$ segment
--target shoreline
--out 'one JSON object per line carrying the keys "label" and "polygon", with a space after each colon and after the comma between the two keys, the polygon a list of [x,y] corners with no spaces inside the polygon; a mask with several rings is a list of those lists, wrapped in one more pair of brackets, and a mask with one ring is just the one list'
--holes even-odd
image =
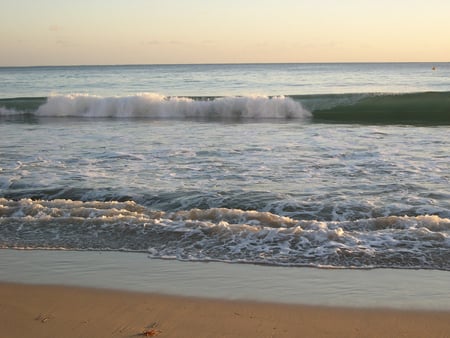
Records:
{"label": "shoreline", "polygon": [[31,285],[0,282],[0,331],[10,338],[30,336],[37,337],[133,337],[146,336],[179,337],[292,337],[298,336],[311,337],[445,337],[450,331],[450,311],[416,311],[385,309],[364,309],[286,304],[246,301],[208,299],[137,292],[51,285]]}
{"label": "shoreline", "polygon": [[363,308],[387,308],[405,310],[431,310],[450,311],[450,303],[447,298],[450,293],[450,272],[435,270],[405,270],[385,269],[363,270],[302,268],[211,262],[182,262],[174,260],[151,259],[146,254],[121,252],[26,250],[0,249],[0,282],[85,287],[214,299],[252,301],[320,306]]}

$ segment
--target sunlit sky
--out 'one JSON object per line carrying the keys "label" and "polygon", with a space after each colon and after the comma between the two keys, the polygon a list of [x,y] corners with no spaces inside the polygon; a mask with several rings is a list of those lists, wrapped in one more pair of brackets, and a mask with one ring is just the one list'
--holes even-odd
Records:
{"label": "sunlit sky", "polygon": [[359,62],[450,61],[450,0],[72,0],[0,0],[0,66],[31,65],[135,64],[190,63],[287,62]]}

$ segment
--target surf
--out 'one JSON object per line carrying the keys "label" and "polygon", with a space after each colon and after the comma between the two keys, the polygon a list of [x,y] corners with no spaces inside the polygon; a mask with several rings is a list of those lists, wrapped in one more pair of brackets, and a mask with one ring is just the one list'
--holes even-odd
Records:
{"label": "surf", "polygon": [[272,97],[264,96],[198,97],[176,97],[166,96],[156,93],[143,93],[134,95],[124,96],[104,97],[85,94],[57,95],[48,97],[44,103],[42,98],[22,98],[0,100],[0,115],[4,116],[25,115],[32,115],[38,117],[71,117],[94,118],[142,118],[165,119],[247,119],[251,120],[266,119],[298,119],[310,117],[310,113],[302,107],[301,103],[290,98],[279,96]]}
{"label": "surf", "polygon": [[450,270],[450,264],[448,260],[450,219],[432,215],[408,216],[392,216],[343,221],[324,221],[296,219],[262,211],[225,208],[193,209],[167,212],[146,207],[133,201],[120,202],[114,201],[40,200],[27,199],[15,200],[0,198],[0,226],[4,229],[0,235],[0,248],[105,251],[122,251],[147,253],[150,257],[194,261],[221,261],[233,263],[245,263],[290,266],[308,266],[336,268],[411,268]]}
{"label": "surf", "polygon": [[25,97],[0,99],[0,118],[28,117],[43,118],[55,117],[60,118],[132,118],[165,119],[231,120],[252,121],[264,120],[285,121],[289,120],[325,123],[431,124],[436,125],[450,125],[450,92],[419,92],[417,93],[362,93],[270,96],[258,95],[242,96],[167,96],[157,93],[142,93],[133,95],[105,97],[87,94],[54,95],[47,97]]}

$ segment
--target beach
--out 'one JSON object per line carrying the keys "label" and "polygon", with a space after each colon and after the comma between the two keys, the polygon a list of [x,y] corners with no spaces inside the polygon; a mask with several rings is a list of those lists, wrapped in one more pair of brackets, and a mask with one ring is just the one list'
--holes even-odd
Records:
{"label": "beach", "polygon": [[0,328],[4,337],[130,337],[146,336],[177,337],[448,337],[450,330],[450,312],[412,311],[338,308],[220,300],[167,296],[163,295],[56,286],[34,286],[18,284],[2,283],[0,287]]}
{"label": "beach", "polygon": [[102,253],[40,250],[0,250],[1,259],[0,266],[0,331],[4,337],[139,337],[145,332],[163,337],[448,337],[450,330],[450,310],[448,300],[449,273],[442,271],[380,269],[382,270],[349,270],[271,267],[242,264],[184,262],[151,259],[142,254],[107,252]]}

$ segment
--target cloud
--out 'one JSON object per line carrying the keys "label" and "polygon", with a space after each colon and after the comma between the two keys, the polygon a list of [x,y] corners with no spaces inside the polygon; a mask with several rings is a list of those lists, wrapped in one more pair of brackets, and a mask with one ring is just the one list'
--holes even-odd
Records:
{"label": "cloud", "polygon": [[144,44],[153,45],[158,45],[162,44],[162,42],[158,40],[149,40],[151,41],[147,41],[143,42]]}
{"label": "cloud", "polygon": [[60,26],[56,24],[52,24],[54,25],[51,25],[48,27],[49,31],[54,32],[58,32],[62,30],[63,28]]}
{"label": "cloud", "polygon": [[177,40],[151,40],[147,41],[144,41],[143,44],[150,45],[184,45],[185,43],[185,42]]}
{"label": "cloud", "polygon": [[57,45],[65,47],[69,45],[69,41],[61,39],[57,40],[56,39],[56,43]]}

